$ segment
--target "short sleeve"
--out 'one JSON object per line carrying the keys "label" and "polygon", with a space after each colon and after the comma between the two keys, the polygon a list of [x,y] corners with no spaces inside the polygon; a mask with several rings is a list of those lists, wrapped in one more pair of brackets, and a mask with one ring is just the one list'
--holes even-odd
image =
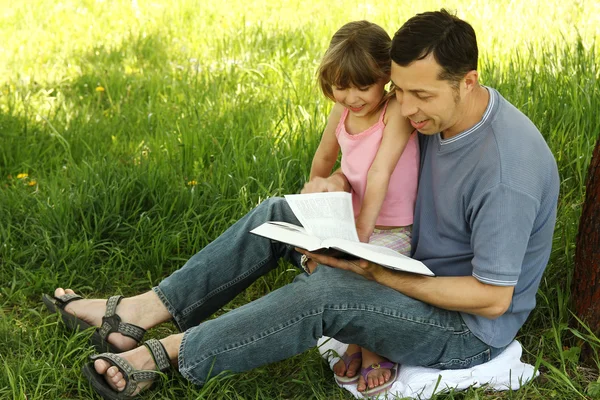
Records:
{"label": "short sleeve", "polygon": [[472,230],[471,243],[474,255],[472,262],[473,268],[473,276],[480,281],[487,284],[499,286],[516,286],[540,204],[538,200],[528,194],[518,191],[503,184],[498,184],[484,192],[469,211],[469,222]]}

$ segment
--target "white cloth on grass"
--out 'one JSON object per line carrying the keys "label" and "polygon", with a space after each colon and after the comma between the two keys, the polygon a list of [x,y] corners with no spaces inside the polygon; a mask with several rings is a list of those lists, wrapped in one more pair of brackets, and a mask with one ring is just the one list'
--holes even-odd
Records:
{"label": "white cloth on grass", "polygon": [[[397,379],[388,392],[387,398],[410,398],[422,400],[430,399],[434,395],[451,389],[458,390],[464,390],[470,387],[479,387],[485,385],[491,390],[501,391],[518,389],[527,382],[538,376],[539,372],[531,365],[521,362],[522,348],[521,344],[515,340],[500,354],[490,361],[472,368],[455,370],[444,370],[414,366],[400,365]],[[322,337],[318,342],[319,350],[322,356],[328,361],[331,368],[340,359],[336,354],[342,355],[348,346],[332,338]],[[342,387],[348,390],[357,398],[363,398],[362,394],[356,390],[356,385],[346,385]],[[378,399],[386,399],[386,394],[380,394]]]}

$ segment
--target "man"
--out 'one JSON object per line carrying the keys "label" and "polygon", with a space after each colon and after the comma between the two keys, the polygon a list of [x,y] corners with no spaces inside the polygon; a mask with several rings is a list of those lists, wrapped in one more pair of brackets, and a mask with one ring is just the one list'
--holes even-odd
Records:
{"label": "man", "polygon": [[[71,296],[51,300],[55,306],[65,307],[62,317],[100,326],[102,314],[117,312],[122,322],[113,324],[127,334],[136,330],[135,325],[146,329],[172,318],[183,333],[147,343],[150,351],[135,345],[144,331],[130,338],[110,331],[108,322],[98,335],[119,350],[129,350],[118,357],[106,356],[85,367],[85,374],[99,392],[111,396],[126,387],[124,375],[135,378],[153,378],[132,370],[166,368],[171,360],[185,378],[198,385],[222,371],[243,371],[293,356],[314,346],[323,334],[347,343],[355,343],[398,363],[444,368],[468,368],[492,359],[510,343],[535,305],[535,294],[550,254],[559,184],[555,160],[534,124],[493,89],[481,86],[478,81],[476,37],[471,25],[443,11],[419,14],[407,21],[394,36],[391,52],[393,62],[391,76],[403,113],[420,133],[421,165],[413,231],[413,257],[424,262],[437,276],[427,277],[393,271],[365,261],[348,261],[302,251],[307,258],[303,265],[310,274],[299,275],[292,283],[213,320],[203,321],[262,275],[274,268],[281,257],[297,263],[298,253],[288,247],[247,233],[269,219],[298,223],[283,199],[270,199],[259,205],[150,292],[105,306],[104,300],[75,300],[64,306]],[[335,173],[330,178],[307,183],[308,191],[350,189],[342,174]],[[125,391],[134,396],[147,382],[137,388],[131,383]],[[66,292],[57,288],[55,294],[58,298]]]}

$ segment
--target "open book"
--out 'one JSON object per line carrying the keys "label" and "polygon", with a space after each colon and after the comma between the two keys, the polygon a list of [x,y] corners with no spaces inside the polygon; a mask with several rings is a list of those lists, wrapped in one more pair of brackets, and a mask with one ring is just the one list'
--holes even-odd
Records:
{"label": "open book", "polygon": [[405,256],[389,248],[360,242],[356,231],[352,203],[351,194],[344,192],[326,192],[319,193],[292,195],[286,195],[285,197],[292,210],[302,225],[298,226],[290,223],[275,221],[267,222],[250,231],[251,233],[313,252],[333,250],[358,258],[364,259],[381,265],[388,268],[425,275],[434,276],[431,270],[421,262]]}

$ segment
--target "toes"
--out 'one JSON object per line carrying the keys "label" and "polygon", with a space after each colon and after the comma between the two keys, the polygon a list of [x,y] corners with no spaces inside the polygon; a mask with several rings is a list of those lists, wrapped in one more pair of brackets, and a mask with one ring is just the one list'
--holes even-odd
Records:
{"label": "toes", "polygon": [[357,385],[357,390],[360,392],[362,392],[366,390],[366,385],[364,380],[362,376],[360,376]]}
{"label": "toes", "polygon": [[384,384],[388,381],[392,373],[388,370],[384,371],[381,371],[380,375],[374,373],[369,375],[367,379],[367,385],[369,389],[375,388]]}
{"label": "toes", "polygon": [[370,388],[374,388],[377,384],[376,378],[369,376],[368,379],[368,387]]}
{"label": "toes", "polygon": [[111,364],[104,360],[99,359],[94,361],[94,367],[97,373],[104,375],[107,382],[115,389],[119,391],[123,390],[126,384],[126,382],[122,373],[117,366],[111,366]]}
{"label": "toes", "polygon": [[104,360],[98,359],[94,361],[94,367],[97,373],[100,374],[105,374],[111,365],[106,361]]}
{"label": "toes", "polygon": [[335,364],[333,369],[335,374],[338,376],[344,376],[345,372],[345,365],[343,361],[341,360],[340,360]]}
{"label": "toes", "polygon": [[121,391],[125,388],[126,384],[126,382],[123,378],[116,383],[115,384],[116,388],[120,391]]}
{"label": "toes", "polygon": [[64,289],[59,287],[55,289],[54,295],[57,297],[67,294],[74,294],[75,292],[71,289]]}
{"label": "toes", "polygon": [[361,367],[361,363],[362,361],[358,359],[351,361],[347,373],[346,371],[346,375],[349,377],[352,377],[356,375],[357,374],[360,367]]}
{"label": "toes", "polygon": [[[106,371],[105,375],[111,378],[111,379],[116,377],[119,373],[119,369],[115,366],[110,366]],[[121,378],[117,378],[118,381]]]}
{"label": "toes", "polygon": [[112,382],[118,388],[121,382],[125,382],[123,374],[121,372],[117,371],[116,374],[114,371],[110,379]]}
{"label": "toes", "polygon": [[383,377],[384,379],[382,383],[381,384],[388,382],[391,377],[391,370],[386,370],[385,372],[384,370]]}

